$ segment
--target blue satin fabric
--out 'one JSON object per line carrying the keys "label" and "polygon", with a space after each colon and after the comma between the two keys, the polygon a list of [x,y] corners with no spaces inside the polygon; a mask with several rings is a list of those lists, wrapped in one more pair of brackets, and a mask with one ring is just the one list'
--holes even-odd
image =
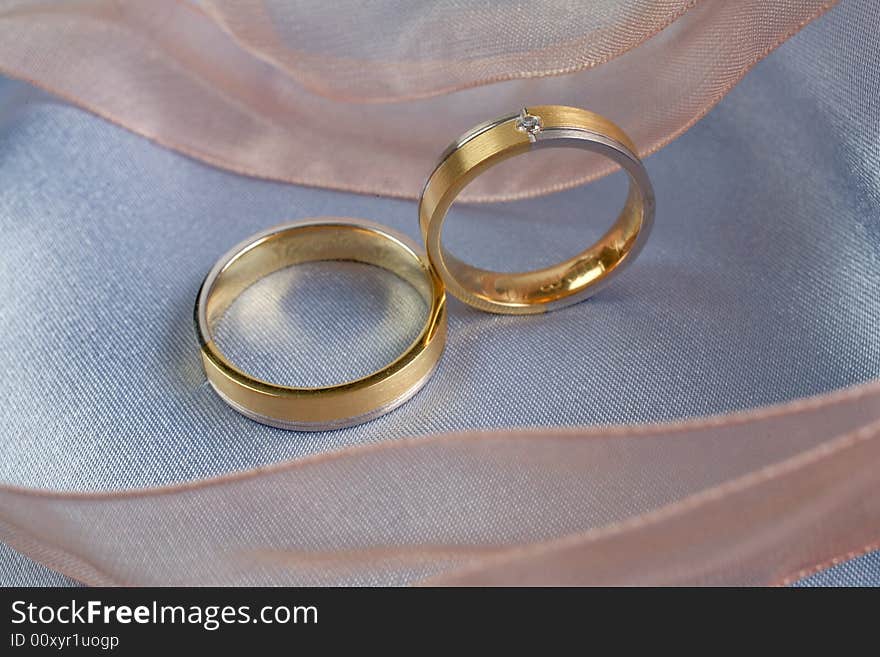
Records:
{"label": "blue satin fabric", "polygon": [[[213,475],[356,444],[460,429],[648,422],[742,409],[828,391],[880,376],[880,106],[880,48],[873,33],[880,11],[868,1],[846,3],[790,41],[757,67],[717,108],[681,138],[646,161],[659,198],[655,230],[642,256],[616,283],[587,303],[541,317],[492,317],[451,301],[448,349],[436,375],[413,401],[377,421],[337,432],[296,434],[253,424],[224,405],[204,381],[192,327],[192,304],[202,278],[218,256],[243,237],[284,220],[323,215],[366,217],[418,237],[415,203],[276,184],[226,173],[175,154],[13,80],[0,81],[0,372],[0,481],[30,486],[94,490],[146,486]],[[282,272],[246,292],[218,329],[223,346],[257,374],[303,384],[327,382],[364,373],[392,357],[418,328],[420,300],[393,276],[346,266],[317,265],[310,274]],[[617,175],[585,188],[516,204],[456,207],[449,229],[450,244],[462,257],[504,269],[538,265],[587,242],[609,220],[622,198],[622,180]],[[59,585],[68,581],[0,545],[0,583]],[[880,553],[874,553],[806,579],[806,584],[880,584]]]}

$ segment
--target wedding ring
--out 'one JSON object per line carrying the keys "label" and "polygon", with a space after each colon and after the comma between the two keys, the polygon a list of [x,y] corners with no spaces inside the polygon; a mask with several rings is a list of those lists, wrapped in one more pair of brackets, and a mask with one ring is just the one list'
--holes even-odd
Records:
{"label": "wedding ring", "polygon": [[[427,181],[419,204],[419,219],[429,258],[450,293],[466,303],[486,311],[511,314],[532,314],[560,308],[583,300],[598,291],[635,258],[647,239],[653,220],[655,204],[651,183],[630,139],[618,126],[600,115],[578,108],[548,105],[532,107],[475,127],[450,146]],[[491,271],[468,265],[446,251],[441,243],[442,229],[446,214],[461,190],[485,170],[509,158],[538,148],[573,147],[598,153],[614,161],[628,173],[630,185],[625,205],[614,225],[594,244],[573,258],[547,268],[526,272],[510,273]]]}
{"label": "wedding ring", "polygon": [[[377,224],[347,219],[321,218],[286,224],[261,232],[243,241],[224,255],[208,274],[198,294],[195,307],[195,320],[204,368],[209,382],[221,398],[237,411],[256,421],[280,428],[310,431],[336,429],[371,420],[399,406],[419,390],[436,368],[445,346],[446,332],[445,298],[442,283],[417,248],[405,237]],[[361,262],[387,269],[409,283],[425,301],[429,311],[419,334],[400,356],[384,368],[356,380],[325,387],[294,387],[275,384],[247,374],[226,358],[213,339],[212,330],[218,320],[240,293],[259,279],[283,268],[307,262],[340,260]]]}

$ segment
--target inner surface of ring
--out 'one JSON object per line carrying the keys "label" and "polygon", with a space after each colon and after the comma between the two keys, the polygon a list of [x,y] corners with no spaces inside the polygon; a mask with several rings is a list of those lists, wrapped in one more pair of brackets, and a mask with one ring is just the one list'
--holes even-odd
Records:
{"label": "inner surface of ring", "polygon": [[[624,206],[616,221],[606,233],[594,244],[574,257],[549,267],[525,272],[501,272],[484,269],[467,264],[443,249],[443,262],[449,272],[462,287],[487,300],[501,303],[530,305],[545,303],[575,294],[601,280],[619,265],[631,250],[641,228],[644,215],[644,203],[642,194],[630,175],[629,188]],[[563,144],[559,146],[589,147],[604,154],[610,154],[608,149],[598,145],[594,148],[584,144]]]}
{"label": "inner surface of ring", "polygon": [[317,224],[291,227],[268,234],[232,256],[215,278],[206,296],[207,339],[211,340],[215,326],[224,313],[242,292],[257,281],[281,269],[300,264],[324,261],[351,261],[376,266],[395,274],[414,288],[430,308],[433,293],[432,286],[418,257],[407,247],[390,236],[352,225]]}

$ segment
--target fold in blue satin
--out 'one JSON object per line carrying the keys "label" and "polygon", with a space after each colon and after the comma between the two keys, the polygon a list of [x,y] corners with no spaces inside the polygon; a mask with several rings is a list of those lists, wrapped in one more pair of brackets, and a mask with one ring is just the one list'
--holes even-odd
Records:
{"label": "fold in blue satin", "polygon": [[[641,257],[616,284],[585,304],[542,317],[495,317],[450,303],[449,348],[434,379],[410,403],[377,421],[337,432],[309,434],[272,430],[237,415],[212,393],[201,372],[191,323],[192,304],[201,279],[221,253],[244,236],[283,220],[326,214],[367,217],[418,237],[415,203],[282,185],[232,175],[179,156],[17,82],[0,81],[0,372],[0,480],[21,485],[92,490],[146,486],[213,475],[354,444],[461,429],[644,422],[725,412],[819,393],[880,377],[880,49],[875,36],[880,10],[867,2],[845,2],[764,61],[697,127],[646,161],[659,198],[655,231]],[[282,275],[250,289],[223,322],[227,345],[263,376],[344,378],[387,360],[412,331],[410,319],[419,311],[405,285],[344,270],[339,281]],[[587,241],[613,214],[621,198],[621,180],[616,176],[582,189],[511,205],[457,207],[449,227],[449,244],[461,257],[488,266],[534,266]],[[0,583],[57,585],[67,580],[0,546]],[[804,584],[880,584],[880,552],[810,577]],[[321,304],[322,314],[300,311]]]}

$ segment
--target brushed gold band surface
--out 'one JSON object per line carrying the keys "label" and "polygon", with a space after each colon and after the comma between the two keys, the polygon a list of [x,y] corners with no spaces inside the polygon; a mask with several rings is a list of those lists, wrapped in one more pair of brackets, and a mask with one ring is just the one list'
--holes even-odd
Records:
{"label": "brushed gold band surface", "polygon": [[[646,241],[653,221],[655,201],[651,183],[630,139],[618,126],[600,115],[578,108],[548,105],[533,107],[474,128],[449,147],[426,183],[419,205],[419,219],[429,258],[449,292],[464,302],[485,311],[508,314],[532,314],[560,308],[583,300],[598,291],[634,259]],[[594,244],[573,258],[544,269],[515,273],[495,272],[468,265],[444,250],[441,239],[443,223],[450,207],[463,188],[487,169],[507,159],[535,149],[547,147],[574,147],[596,152],[618,163],[629,175],[630,185],[624,208],[611,228]]]}
{"label": "brushed gold band surface", "polygon": [[[214,390],[234,409],[259,422],[280,428],[313,431],[341,428],[370,420],[395,408],[415,394],[433,373],[445,347],[446,333],[445,296],[442,283],[417,248],[407,238],[379,225],[359,220],[323,218],[281,225],[254,235],[227,252],[208,274],[198,294],[195,307],[195,320],[205,372]],[[389,270],[413,286],[425,301],[429,311],[419,334],[402,355],[382,369],[359,379],[331,386],[310,388],[278,385],[249,375],[230,362],[222,353],[213,339],[212,330],[217,320],[243,290],[259,279],[277,270],[300,263],[330,260],[357,261]]]}

